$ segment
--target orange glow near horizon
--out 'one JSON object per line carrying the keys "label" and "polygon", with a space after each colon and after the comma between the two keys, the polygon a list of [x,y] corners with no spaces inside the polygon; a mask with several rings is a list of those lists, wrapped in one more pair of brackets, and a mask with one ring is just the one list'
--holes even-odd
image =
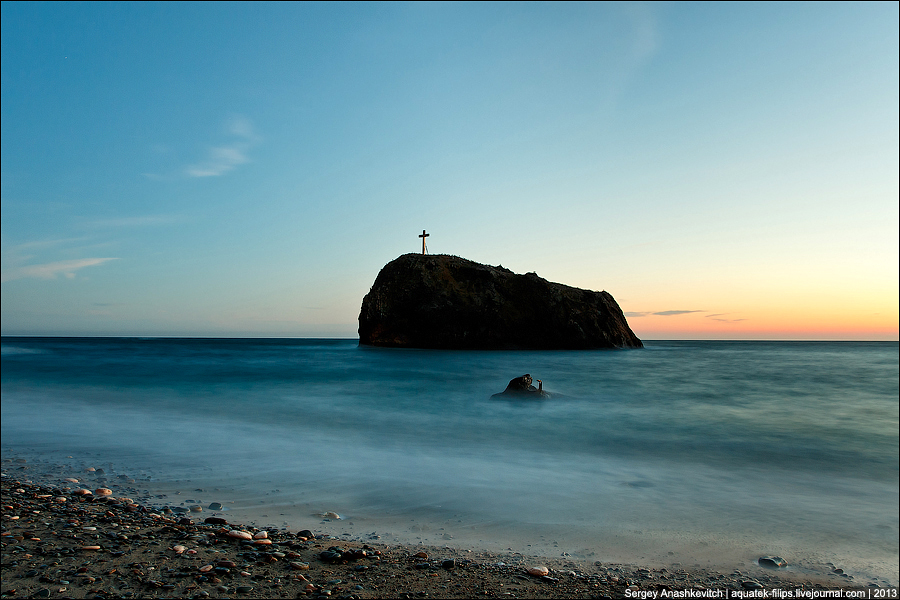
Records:
{"label": "orange glow near horizon", "polygon": [[628,323],[637,336],[643,339],[758,339],[811,340],[851,340],[896,341],[900,338],[900,322],[897,311],[850,310],[839,312],[832,307],[821,307],[778,311],[771,309],[748,312],[718,313],[703,311],[672,315],[652,314],[628,317]]}
{"label": "orange glow near horizon", "polygon": [[897,341],[900,337],[897,314],[887,319],[882,315],[853,315],[849,317],[824,319],[819,315],[768,317],[762,315],[746,318],[712,317],[708,314],[698,313],[671,316],[651,315],[640,317],[628,317],[629,325],[638,337],[644,339],[755,339]]}
{"label": "orange glow near horizon", "polygon": [[668,290],[669,296],[648,296],[641,303],[650,301],[652,306],[668,306],[669,310],[632,312],[626,317],[633,331],[642,339],[747,339],[899,341],[900,335],[900,299],[895,280],[886,277],[875,284],[832,286],[795,281],[795,285],[738,288],[725,286],[710,289]]}

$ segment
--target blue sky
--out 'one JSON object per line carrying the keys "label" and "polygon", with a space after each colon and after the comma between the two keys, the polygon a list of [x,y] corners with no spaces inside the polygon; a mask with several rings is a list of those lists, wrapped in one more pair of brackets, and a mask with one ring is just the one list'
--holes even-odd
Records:
{"label": "blue sky", "polygon": [[641,338],[898,339],[898,4],[574,4],[2,3],[2,334],[355,336],[361,300],[384,263],[421,247],[417,235],[427,228],[429,249],[614,294]]}

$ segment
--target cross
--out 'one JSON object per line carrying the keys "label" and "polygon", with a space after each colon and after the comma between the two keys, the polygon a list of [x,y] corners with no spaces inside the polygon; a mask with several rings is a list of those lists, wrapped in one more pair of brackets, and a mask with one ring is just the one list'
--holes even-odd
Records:
{"label": "cross", "polygon": [[431,235],[425,232],[424,228],[422,234],[417,237],[423,238],[422,239],[422,255],[426,254],[426,251],[425,238]]}

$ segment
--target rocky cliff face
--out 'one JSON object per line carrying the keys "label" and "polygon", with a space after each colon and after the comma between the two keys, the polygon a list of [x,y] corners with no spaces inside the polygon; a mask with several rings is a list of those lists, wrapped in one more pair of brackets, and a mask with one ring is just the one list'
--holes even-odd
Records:
{"label": "rocky cliff face", "polygon": [[370,291],[363,299],[359,320],[360,343],[365,345],[401,347],[460,349],[574,349],[643,347],[642,343],[630,329],[620,308],[610,294],[574,288],[545,280],[532,273],[518,275],[505,268],[488,266],[454,256],[406,254],[385,265],[377,277]]}

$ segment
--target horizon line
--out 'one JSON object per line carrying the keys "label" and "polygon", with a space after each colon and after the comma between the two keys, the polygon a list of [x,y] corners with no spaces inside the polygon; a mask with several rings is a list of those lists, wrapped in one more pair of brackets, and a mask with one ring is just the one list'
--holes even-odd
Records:
{"label": "horizon line", "polygon": [[[18,338],[101,339],[178,339],[243,340],[359,340],[359,337],[323,336],[259,336],[255,335],[243,336],[208,335],[154,335],[132,334],[89,334],[77,335],[55,334],[0,334],[0,339],[7,338]],[[861,343],[900,343],[900,339],[845,339],[799,338],[639,338],[643,342],[782,342]]]}

